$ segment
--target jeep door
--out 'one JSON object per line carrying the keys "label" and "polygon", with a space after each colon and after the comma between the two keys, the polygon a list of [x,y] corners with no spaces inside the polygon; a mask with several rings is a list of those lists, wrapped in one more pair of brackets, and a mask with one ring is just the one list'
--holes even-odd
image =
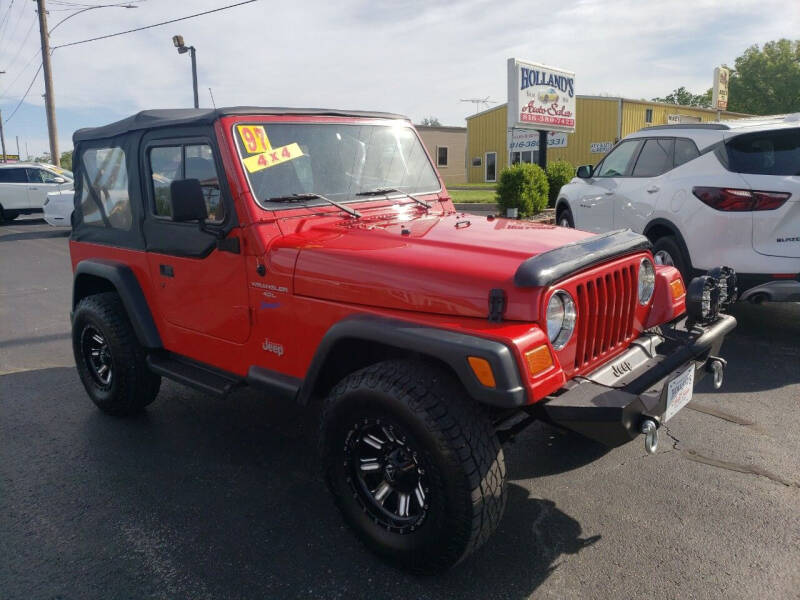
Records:
{"label": "jeep door", "polygon": [[4,210],[26,209],[30,207],[28,199],[28,189],[29,185],[25,167],[8,167],[6,168],[0,168],[0,204]]}
{"label": "jeep door", "polygon": [[614,148],[595,169],[590,179],[586,180],[587,188],[583,190],[578,200],[578,211],[580,216],[576,216],[576,226],[581,229],[594,232],[603,232],[611,230],[614,225],[614,205],[623,184],[630,171],[641,145],[641,139],[625,140]]}
{"label": "jeep door", "polygon": [[[144,138],[142,179],[147,204],[144,230],[151,278],[157,291],[160,315],[174,328],[173,335],[181,341],[180,353],[202,360],[210,360],[208,356],[193,355],[191,350],[211,352],[224,351],[222,347],[213,345],[213,339],[240,344],[247,340],[250,333],[250,319],[244,257],[241,253],[238,222],[228,187],[221,161],[208,136],[189,136],[164,139]],[[198,179],[202,186],[208,217],[202,225],[196,222],[176,222],[171,219],[171,182],[183,179]],[[202,343],[185,349],[186,342],[192,339]],[[190,332],[204,336],[192,338]]]}

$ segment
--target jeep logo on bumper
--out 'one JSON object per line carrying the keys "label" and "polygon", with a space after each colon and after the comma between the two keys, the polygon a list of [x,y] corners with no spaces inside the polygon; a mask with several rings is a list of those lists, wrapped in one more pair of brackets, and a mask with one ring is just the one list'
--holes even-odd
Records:
{"label": "jeep logo on bumper", "polygon": [[631,372],[632,368],[631,364],[626,360],[624,360],[612,366],[612,372],[614,376],[618,378],[627,373]]}

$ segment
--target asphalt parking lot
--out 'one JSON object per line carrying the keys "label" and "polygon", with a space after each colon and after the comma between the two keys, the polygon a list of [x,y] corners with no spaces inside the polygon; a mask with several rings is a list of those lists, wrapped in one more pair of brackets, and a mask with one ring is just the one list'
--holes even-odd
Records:
{"label": "asphalt parking lot", "polygon": [[319,477],[315,459],[315,416],[242,390],[222,402],[165,380],[158,401],[142,416],[127,420],[104,416],[90,403],[74,369],[68,325],[71,279],[66,233],[33,218],[0,227],[0,599],[76,598],[404,598],[797,598],[800,588],[800,305],[738,305],[733,311],[740,324],[722,348],[729,365],[724,389],[714,392],[708,378],[698,385],[692,403],[672,420],[655,456],[647,456],[641,440],[612,451],[543,425],[533,425],[505,449],[510,482],[508,508],[500,529],[483,549],[454,570],[438,578],[410,577],[375,560],[343,525]]}

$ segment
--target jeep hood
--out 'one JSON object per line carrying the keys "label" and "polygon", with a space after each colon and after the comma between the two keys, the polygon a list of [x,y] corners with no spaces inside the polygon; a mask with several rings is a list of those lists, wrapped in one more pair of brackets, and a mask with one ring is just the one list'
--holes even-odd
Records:
{"label": "jeep hood", "polygon": [[514,274],[521,263],[531,257],[593,235],[575,230],[521,221],[460,214],[436,215],[419,213],[402,205],[400,212],[353,219],[311,223],[290,235],[293,245],[299,250],[294,271],[294,294],[345,303],[401,310],[421,311],[459,316],[486,317],[488,313],[488,293],[493,288],[503,288],[508,296],[507,319],[529,319],[536,315],[531,300],[536,290],[514,288]]}

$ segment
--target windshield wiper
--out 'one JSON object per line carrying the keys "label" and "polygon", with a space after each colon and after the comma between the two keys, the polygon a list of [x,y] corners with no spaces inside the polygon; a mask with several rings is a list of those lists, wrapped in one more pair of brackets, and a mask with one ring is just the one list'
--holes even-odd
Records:
{"label": "windshield wiper", "polygon": [[391,193],[399,193],[409,198],[428,209],[432,208],[431,204],[410,194],[401,191],[395,188],[378,188],[376,189],[357,193],[356,196],[372,196],[385,195],[387,196]]}
{"label": "windshield wiper", "polygon": [[356,218],[360,218],[362,215],[357,211],[328,198],[320,194],[314,193],[296,193],[291,195],[271,197],[267,201],[274,202],[288,202],[306,200],[319,199],[323,200]]}

